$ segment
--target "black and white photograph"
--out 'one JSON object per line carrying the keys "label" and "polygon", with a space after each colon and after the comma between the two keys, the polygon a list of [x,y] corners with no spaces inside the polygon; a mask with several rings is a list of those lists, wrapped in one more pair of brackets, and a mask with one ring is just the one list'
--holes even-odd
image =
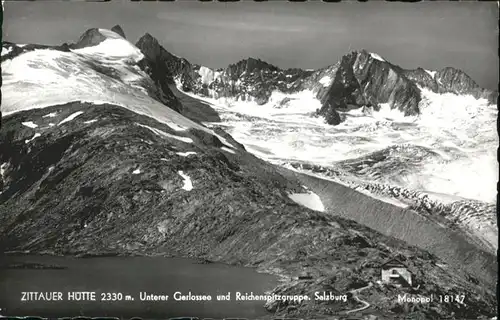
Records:
{"label": "black and white photograph", "polygon": [[249,1],[107,1],[2,1],[0,164],[0,318],[33,317],[44,319],[91,317],[122,319],[359,320],[440,320],[497,319],[498,241],[497,211],[498,151],[499,16],[498,2],[446,1],[399,2]]}

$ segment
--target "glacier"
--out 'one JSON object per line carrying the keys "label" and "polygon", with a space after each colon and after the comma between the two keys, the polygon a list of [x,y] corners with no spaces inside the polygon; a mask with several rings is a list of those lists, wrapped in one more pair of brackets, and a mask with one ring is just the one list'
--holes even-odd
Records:
{"label": "glacier", "polygon": [[[379,110],[365,107],[344,112],[346,120],[337,126],[331,126],[324,123],[323,119],[311,116],[320,105],[313,92],[306,90],[291,94],[274,91],[268,103],[259,105],[252,101],[238,101],[226,98],[215,99],[188,94],[209,104],[220,113],[222,122],[206,124],[212,126],[219,125],[254,154],[276,164],[298,161],[330,166],[340,161],[356,158],[393,146],[409,145],[429,149],[438,156],[425,159],[418,166],[399,177],[400,181],[388,180],[384,182],[431,193],[440,193],[460,198],[478,200],[494,204],[496,200],[496,184],[498,169],[496,150],[499,142],[496,130],[497,108],[485,99],[477,99],[472,96],[449,93],[436,93],[421,87],[424,99],[420,102],[421,115],[407,116],[385,104],[379,105]],[[291,100],[284,108],[276,108],[276,103],[287,97]]]}

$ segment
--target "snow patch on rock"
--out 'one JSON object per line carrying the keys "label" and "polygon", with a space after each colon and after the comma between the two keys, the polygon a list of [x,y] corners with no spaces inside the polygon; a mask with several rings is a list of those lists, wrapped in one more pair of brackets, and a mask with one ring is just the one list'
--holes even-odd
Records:
{"label": "snow patch on rock", "polygon": [[325,208],[319,196],[313,192],[309,191],[308,193],[294,193],[287,195],[290,199],[298,204],[313,210],[323,212],[325,211]]}
{"label": "snow patch on rock", "polygon": [[193,186],[191,178],[183,173],[183,171],[178,171],[178,173],[184,180],[184,184],[182,188],[183,189],[187,191],[189,191],[193,189]]}
{"label": "snow patch on rock", "polygon": [[185,131],[188,129],[184,127],[178,125],[173,122],[169,122],[167,123],[166,123],[170,128],[176,131]]}
{"label": "snow patch on rock", "polygon": [[135,124],[145,128],[146,128],[158,135],[166,138],[170,138],[174,139],[187,143],[193,143],[193,141],[191,138],[178,136],[177,135],[173,135],[158,129],[145,125],[137,123]]}
{"label": "snow patch on rock", "polygon": [[80,115],[84,113],[83,111],[77,111],[61,121],[61,122],[58,123],[58,125],[61,125],[65,123],[69,122],[73,120]]}
{"label": "snow patch on rock", "polygon": [[44,118],[51,117],[49,118],[55,117],[57,116],[57,112],[54,112],[47,114],[41,117]]}
{"label": "snow patch on rock", "polygon": [[27,127],[32,128],[37,128],[38,126],[38,125],[31,121],[27,121],[29,122],[22,122],[21,124]]}
{"label": "snow patch on rock", "polygon": [[12,47],[7,48],[3,47],[2,48],[1,56],[2,56],[6,55],[12,51]]}
{"label": "snow patch on rock", "polygon": [[25,142],[27,144],[32,141],[38,137],[42,136],[41,135],[40,133],[35,133],[33,137],[30,139],[26,139]]}
{"label": "snow patch on rock", "polygon": [[236,153],[232,150],[226,147],[221,147],[221,150],[234,154]]}
{"label": "snow patch on rock", "polygon": [[187,156],[196,154],[196,152],[189,151],[187,152],[177,152],[176,154],[183,157],[187,157]]}

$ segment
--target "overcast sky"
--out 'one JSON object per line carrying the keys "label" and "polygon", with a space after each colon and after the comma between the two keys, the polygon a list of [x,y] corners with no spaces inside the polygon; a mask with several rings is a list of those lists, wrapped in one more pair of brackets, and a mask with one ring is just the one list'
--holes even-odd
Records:
{"label": "overcast sky", "polygon": [[233,3],[203,3],[192,0],[178,0],[174,2],[137,2],[113,0],[105,3],[48,1],[5,2],[3,29],[4,40],[19,43],[59,44],[63,42],[74,42],[87,29],[93,27],[110,28],[117,23],[121,25],[128,39],[135,43],[142,34],[149,32],[154,36],[172,53],[185,57],[192,62],[214,68],[223,67],[250,56],[262,59],[283,68],[297,67],[307,69],[323,67],[334,63],[344,54],[350,51],[363,48],[381,55],[391,62],[406,68],[421,67],[434,70],[449,66],[462,69],[475,79],[480,85],[491,88],[498,88],[498,7],[496,3],[479,2],[450,2],[444,1],[411,3],[369,2],[365,3],[355,2],[327,3],[319,1],[310,1],[306,3],[292,3],[285,1],[271,1],[267,3],[248,1]]}

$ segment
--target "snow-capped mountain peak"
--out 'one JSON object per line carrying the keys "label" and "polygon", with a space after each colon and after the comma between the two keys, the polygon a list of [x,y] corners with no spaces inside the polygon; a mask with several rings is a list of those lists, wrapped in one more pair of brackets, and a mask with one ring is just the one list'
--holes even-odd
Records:
{"label": "snow-capped mountain peak", "polygon": [[69,51],[62,51],[57,48],[40,48],[24,47],[19,53],[2,63],[3,88],[2,103],[3,116],[26,110],[66,104],[75,101],[90,102],[94,104],[109,104],[121,106],[138,114],[149,116],[173,128],[189,129],[194,128],[216,136],[227,147],[234,148],[224,138],[203,126],[177,113],[176,107],[179,103],[167,86],[158,86],[148,73],[148,62],[141,50],[112,30],[92,28],[83,34],[77,44],[69,46]]}
{"label": "snow-capped mountain peak", "polygon": [[218,99],[222,98],[237,101],[253,101],[260,105],[268,102],[273,92],[277,91],[286,95],[312,89],[321,105],[319,112],[329,124],[338,124],[344,120],[341,112],[355,107],[372,106],[377,108],[382,104],[387,103],[391,109],[396,109],[408,116],[419,114],[419,102],[422,98],[419,87],[424,87],[434,92],[452,92],[460,94],[472,94],[478,98],[490,95],[487,91],[479,88],[458,70],[454,72],[455,76],[441,76],[450,73],[445,69],[428,73],[425,69],[407,70],[392,64],[378,54],[364,49],[348,53],[336,64],[318,70],[282,69],[256,58],[247,58],[230,65],[215,76],[215,72],[208,72],[208,68],[194,67],[199,72],[184,72],[180,75],[178,70],[170,69],[171,73],[178,78],[181,88],[205,96]]}

